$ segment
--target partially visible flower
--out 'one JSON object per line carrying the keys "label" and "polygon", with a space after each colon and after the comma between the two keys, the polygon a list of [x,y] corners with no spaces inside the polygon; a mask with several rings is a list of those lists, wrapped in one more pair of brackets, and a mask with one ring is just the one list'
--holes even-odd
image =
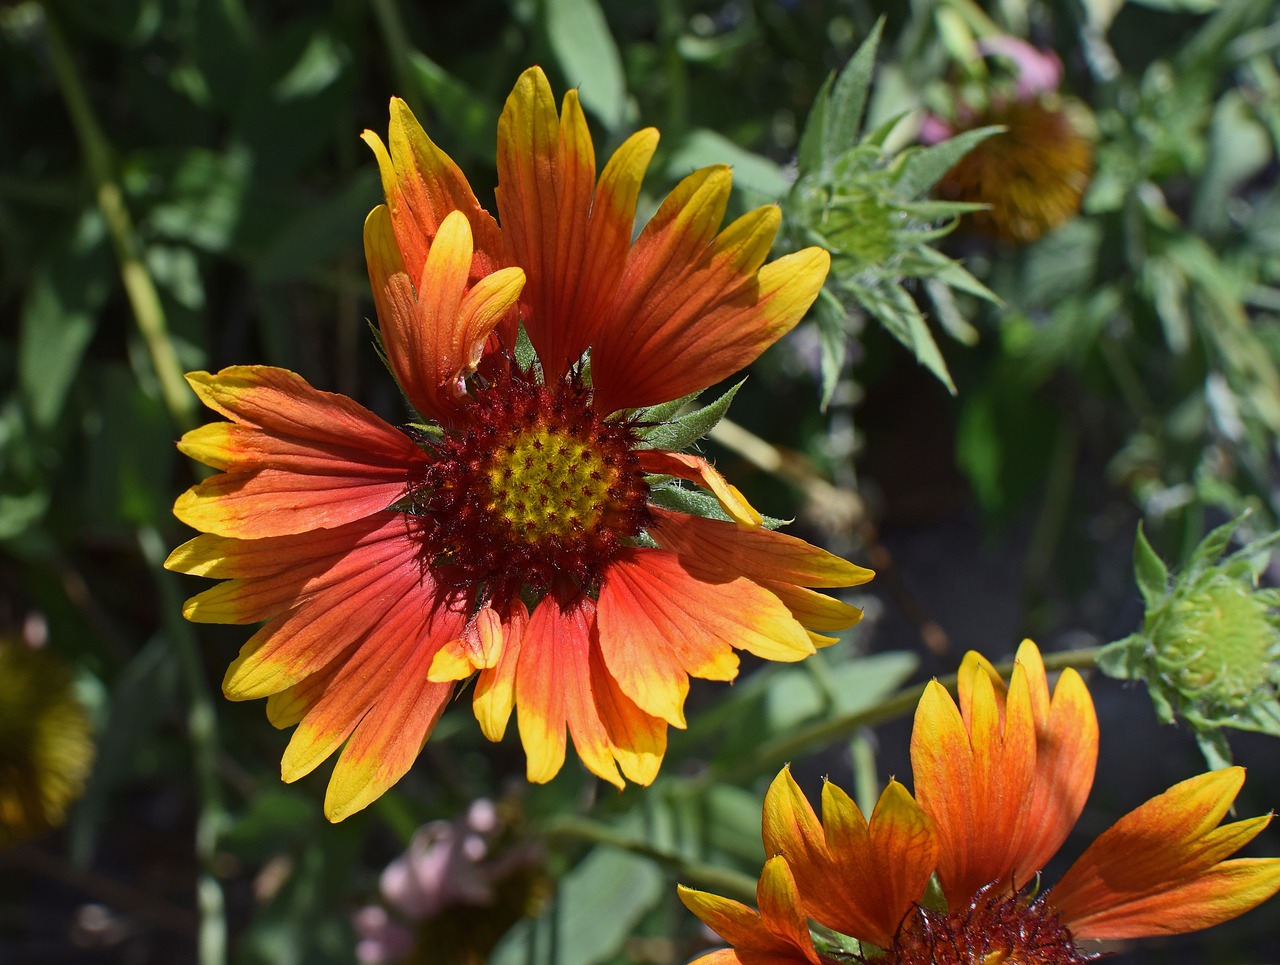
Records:
{"label": "partially visible flower", "polygon": [[[408,770],[461,680],[476,675],[473,708],[487,738],[500,740],[515,710],[530,781],[546,782],[560,772],[569,738],[589,771],[616,785],[652,782],[665,752],[667,726],[682,727],[690,678],[733,680],[740,649],[769,660],[800,661],[860,619],[860,610],[815,590],[856,585],[872,573],[794,537],[764,528],[762,516],[704,459],[652,442],[686,398],[740,370],[794,326],[818,295],[830,256],[812,247],[766,263],[781,216],[775,205],[748,212],[721,229],[732,182],[727,166],[701,168],[679,183],[632,242],[641,180],[658,141],[652,128],[631,135],[598,174],[591,137],[575,91],[559,111],[542,70],[531,68],[518,79],[499,120],[498,223],[479,204],[458,167],[429,139],[403,101],[394,100],[387,144],[368,131],[388,200],[365,219],[366,255],[387,363],[422,420],[401,432],[346,397],[318,391],[291,371],[246,365],[187,377],[202,401],[227,418],[184,435],[181,450],[220,471],[178,498],[174,514],[203,533],[173,552],[166,566],[227,581],[189,600],[183,613],[194,621],[264,624],[229,668],[222,689],[233,700],[268,697],[267,716],[279,727],[297,725],[282,762],[283,779],[296,781],[342,747],[326,796],[325,813],[336,821],[368,805]],[[518,350],[521,327],[537,358]]]}
{"label": "partially visible flower", "polygon": [[[682,889],[682,899],[734,948],[702,957],[699,963],[738,965],[879,961],[889,965],[969,965],[995,962],[1068,965],[1089,961],[1081,940],[1135,938],[1201,930],[1246,912],[1280,890],[1280,858],[1226,860],[1268,825],[1270,814],[1220,826],[1245,777],[1241,767],[1213,771],[1182,782],[1121,818],[1084,851],[1056,886],[1041,894],[1028,889],[1064,841],[1082,810],[1094,776],[1098,733],[1092,702],[1079,674],[1067,669],[1051,695],[1039,651],[1027,640],[1007,688],[990,663],[973,651],[965,657],[959,675],[959,706],[938,682],[930,683],[917,708],[911,746],[916,800],[891,783],[868,824],[845,793],[827,784],[820,821],[786,769],[775,780],[766,799],[763,826],[766,851],[788,867],[769,870],[771,881],[794,882],[794,895],[753,920],[748,909],[727,911],[724,899]],[[808,931],[776,926],[809,918],[837,935],[814,942]],[[937,894],[926,888],[936,874]]]}
{"label": "partially visible flower", "polygon": [[90,723],[85,708],[75,694],[67,668],[54,654],[0,637],[0,845],[14,843],[61,824],[69,805],[81,795],[95,754]]}
{"label": "partially visible flower", "polygon": [[1209,533],[1195,550],[1186,569],[1173,578],[1139,527],[1134,546],[1135,573],[1146,607],[1142,631],[1102,648],[1098,667],[1113,677],[1145,681],[1161,722],[1171,723],[1180,718],[1193,728],[1212,767],[1231,763],[1230,749],[1221,733],[1224,727],[1280,735],[1280,590],[1258,586],[1280,532],[1250,542],[1228,556],[1222,555],[1245,517],[1241,516]]}
{"label": "partially visible flower", "polygon": [[1086,132],[1090,125],[1085,105],[1060,97],[1056,90],[1061,80],[1061,63],[1053,52],[1042,52],[1016,37],[1003,36],[984,39],[977,45],[982,53],[1001,57],[1013,65],[1013,92],[1005,90],[995,81],[977,98],[960,97],[948,121],[931,115],[921,131],[926,144],[972,129],[994,125],[1007,128],[975,145],[938,184],[937,195],[951,200],[989,205],[989,209],[968,213],[962,223],[973,230],[1013,243],[1029,244],[1077,215],[1094,167],[1093,144]]}
{"label": "partially visible flower", "polygon": [[515,842],[492,801],[480,799],[460,819],[428,823],[415,834],[407,851],[386,867],[379,882],[383,904],[369,905],[356,913],[354,923],[359,937],[356,952],[361,965],[449,961],[458,965],[482,965],[494,945],[515,921],[536,911],[545,895],[548,880],[542,871],[537,851],[530,845]]}

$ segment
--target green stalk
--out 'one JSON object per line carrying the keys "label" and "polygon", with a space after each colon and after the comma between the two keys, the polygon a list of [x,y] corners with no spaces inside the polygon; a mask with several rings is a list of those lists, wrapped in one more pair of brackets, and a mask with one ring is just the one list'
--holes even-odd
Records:
{"label": "green stalk", "polygon": [[174,422],[184,430],[196,424],[194,397],[187,387],[167,326],[163,308],[155,285],[142,259],[142,247],[134,230],[121,187],[113,175],[113,156],[111,148],[93,112],[69,47],[50,10],[45,6],[45,28],[51,64],[84,156],[85,164],[93,184],[98,205],[108,229],[119,263],[122,280],[139,330],[143,337],[157,377],[165,406]]}
{"label": "green stalk", "polygon": [[604,823],[586,817],[566,815],[552,819],[543,826],[543,835],[549,840],[563,839],[583,841],[611,846],[652,859],[666,868],[683,883],[754,904],[756,899],[756,878],[730,869],[715,867],[688,860],[679,854],[655,846],[641,839],[631,837]]}
{"label": "green stalk", "polygon": [[224,965],[227,961],[227,932],[224,895],[215,871],[218,839],[228,822],[217,771],[218,741],[216,712],[209,690],[192,629],[181,617],[181,605],[172,574],[165,571],[162,564],[166,554],[165,543],[156,529],[149,526],[140,528],[138,538],[141,551],[151,568],[157,585],[163,627],[177,654],[187,688],[188,706],[187,722],[198,802],[195,842],[196,855],[201,869],[197,881],[197,906],[200,918],[198,937],[198,965]]}

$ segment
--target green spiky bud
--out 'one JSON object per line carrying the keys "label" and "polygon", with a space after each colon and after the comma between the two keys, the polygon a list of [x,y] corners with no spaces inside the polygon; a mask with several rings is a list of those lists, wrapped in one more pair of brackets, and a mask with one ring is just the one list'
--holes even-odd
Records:
{"label": "green spiky bud", "polygon": [[1173,579],[1139,528],[1135,544],[1135,574],[1147,608],[1142,631],[1104,647],[1097,660],[1100,668],[1113,677],[1145,680],[1161,721],[1181,720],[1192,727],[1212,767],[1230,763],[1230,751],[1219,729],[1230,727],[1280,735],[1280,701],[1276,701],[1280,675],[1280,592],[1256,586],[1270,555],[1269,545],[1280,538],[1280,532],[1249,543],[1230,556],[1222,556],[1244,515],[1210,533],[1197,547],[1185,571]]}

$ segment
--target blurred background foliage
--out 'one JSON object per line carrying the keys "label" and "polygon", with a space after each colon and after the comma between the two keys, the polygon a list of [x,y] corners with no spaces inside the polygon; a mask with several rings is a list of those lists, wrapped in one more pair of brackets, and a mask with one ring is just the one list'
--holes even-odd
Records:
{"label": "blurred background foliage", "polygon": [[[0,635],[11,648],[46,649],[85,711],[97,746],[83,793],[61,828],[0,849],[0,961],[39,962],[351,963],[379,922],[357,912],[407,916],[378,875],[429,819],[456,819],[475,799],[494,799],[502,824],[485,840],[491,921],[518,921],[420,959],[504,965],[681,963],[708,943],[677,902],[675,880],[751,900],[763,783],[790,758],[815,792],[819,773],[833,773],[866,803],[890,771],[903,772],[910,684],[948,672],[968,646],[999,659],[1034,634],[1048,649],[1087,648],[1135,632],[1157,552],[1177,570],[1211,525],[1251,508],[1241,542],[1269,533],[1280,517],[1280,36],[1272,0],[339,0],[245,5],[238,0],[0,0]],[[329,827],[319,813],[323,777],[279,784],[283,740],[255,706],[229,704],[217,692],[243,634],[181,621],[178,601],[192,589],[159,568],[183,534],[168,511],[194,474],[172,445],[201,418],[180,372],[249,361],[285,366],[402,421],[392,384],[381,371],[362,320],[373,315],[359,238],[364,215],[380,199],[375,165],[357,140],[363,127],[383,130],[393,92],[463,167],[482,200],[492,198],[496,116],[516,74],[540,62],[559,90],[578,85],[603,157],[632,129],[652,123],[663,138],[641,200],[642,217],[691,169],[728,161],[738,210],[776,199],[785,207],[780,247],[824,243],[835,255],[832,279],[809,320],[758,364],[707,448],[766,512],[794,517],[805,536],[870,563],[881,575],[856,602],[869,616],[851,639],[801,666],[759,668],[733,686],[695,686],[688,732],[675,732],[663,775],[652,789],[607,793],[572,764],[550,786],[525,785],[518,747],[487,745],[465,713],[446,714],[421,762],[395,790],[362,815]],[[982,109],[1007,103],[1015,80],[981,45],[1006,33],[1054,53],[1061,84],[1036,103],[1086,142],[1091,155],[1080,215],[1020,243],[1000,241],[943,178],[966,150],[993,152],[990,163],[1024,163],[1011,139],[979,124]],[[1104,761],[1085,832],[1201,767],[1188,734],[1156,730],[1150,706],[1100,682]],[[1156,943],[1124,961],[1241,961],[1268,951],[1265,912],[1190,940]],[[1274,750],[1245,741],[1236,758],[1253,763],[1243,814],[1280,801]],[[1144,520],[1148,583],[1134,584],[1130,546]],[[435,943],[460,940],[423,920],[415,937]],[[1048,190],[1042,162],[1026,162],[1033,188]]]}

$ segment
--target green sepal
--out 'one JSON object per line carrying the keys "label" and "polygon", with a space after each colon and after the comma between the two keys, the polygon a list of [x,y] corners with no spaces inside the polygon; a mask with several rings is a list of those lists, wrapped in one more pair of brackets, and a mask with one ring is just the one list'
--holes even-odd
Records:
{"label": "green sepal", "polygon": [[1198,746],[1210,770],[1217,770],[1231,766],[1234,762],[1230,747],[1222,732],[1215,730],[1198,730],[1195,735]]}
{"label": "green sepal", "polygon": [[1103,673],[1112,678],[1124,680],[1139,679],[1144,676],[1141,670],[1142,654],[1145,647],[1145,638],[1139,634],[1133,634],[1128,637],[1108,644],[1101,647],[1095,659],[1095,664]]}
{"label": "green sepal", "polygon": [[1147,609],[1154,608],[1168,596],[1170,583],[1170,577],[1167,567],[1154,550],[1145,536],[1143,526],[1140,520],[1136,533],[1133,554],[1134,575]]}
{"label": "green sepal", "polygon": [[[733,522],[714,496],[702,490],[687,488],[671,477],[655,476],[650,478],[649,503],[657,507],[696,516],[728,522]],[[786,525],[792,521],[764,515],[762,525],[763,529],[774,530]]]}
{"label": "green sepal", "polygon": [[1202,566],[1211,565],[1220,559],[1236,530],[1250,514],[1248,510],[1232,520],[1217,527],[1204,537],[1197,546],[1190,559],[1188,569],[1193,570]]}
{"label": "green sepal", "polygon": [[[683,450],[705,436],[720,422],[737,392],[744,383],[745,379],[733,386],[719,398],[708,405],[681,415],[662,413],[655,418],[654,410],[665,406],[657,406],[639,411],[635,417],[640,426],[637,430],[641,448],[666,450],[676,452]],[[653,422],[648,426],[643,425],[647,422]]]}
{"label": "green sepal", "polygon": [[518,327],[517,338],[514,354],[517,365],[522,371],[529,371],[540,364],[536,351],[524,325],[520,323]]}

